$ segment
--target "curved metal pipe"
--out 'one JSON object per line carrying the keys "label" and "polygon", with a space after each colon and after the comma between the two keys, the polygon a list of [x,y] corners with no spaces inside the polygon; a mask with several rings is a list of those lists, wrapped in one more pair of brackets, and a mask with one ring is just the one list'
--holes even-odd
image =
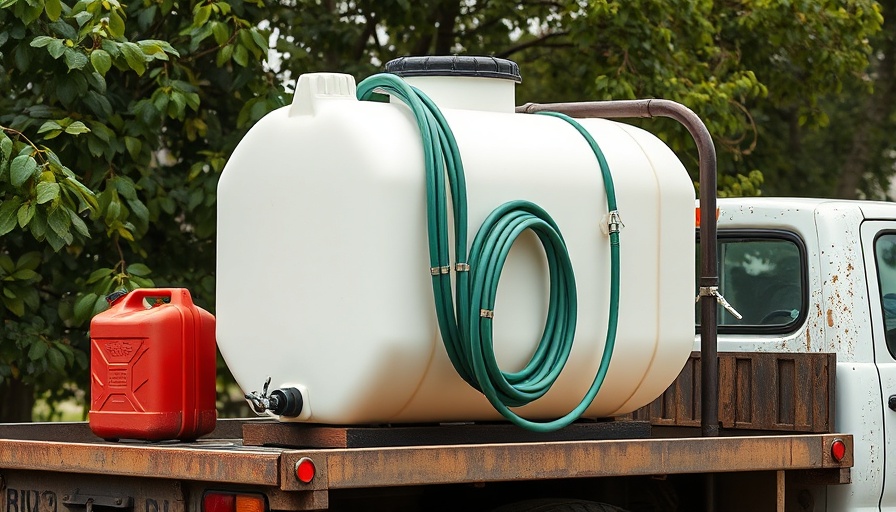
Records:
{"label": "curved metal pipe", "polygon": [[[697,145],[699,160],[700,207],[702,212],[700,229],[701,247],[701,274],[699,282],[700,288],[717,288],[719,284],[717,257],[717,222],[716,215],[717,165],[715,148],[710,133],[701,119],[689,108],[674,101],[658,99],[538,104],[528,103],[516,108],[517,113],[532,113],[544,111],[554,111],[580,118],[641,118],[664,117],[676,120],[687,129]],[[717,309],[716,296],[702,295],[701,300],[701,428],[703,436],[714,437],[719,435],[718,404]]]}

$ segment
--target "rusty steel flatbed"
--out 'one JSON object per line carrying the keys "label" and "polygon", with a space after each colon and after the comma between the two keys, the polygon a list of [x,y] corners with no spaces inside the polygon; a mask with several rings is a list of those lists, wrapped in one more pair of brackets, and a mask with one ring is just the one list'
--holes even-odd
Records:
{"label": "rusty steel flatbed", "polygon": [[[29,440],[28,431],[36,433],[48,425],[34,424],[0,431],[0,445],[0,476],[16,470],[97,475],[260,486],[270,490],[271,501],[284,509],[307,510],[325,508],[331,491],[367,488],[625,476],[768,471],[775,472],[807,472],[830,483],[847,483],[852,462],[852,436],[840,434],[783,434],[708,438],[690,437],[542,442],[521,442],[427,446],[309,449],[242,445],[241,439],[207,439],[189,443],[130,443],[97,441],[87,442],[86,423],[60,429],[55,437],[66,437],[82,441]],[[309,483],[301,483],[295,476],[295,464],[302,458],[310,458],[316,466],[316,477]],[[829,449],[835,438],[846,442],[846,456],[839,462],[834,460]]]}

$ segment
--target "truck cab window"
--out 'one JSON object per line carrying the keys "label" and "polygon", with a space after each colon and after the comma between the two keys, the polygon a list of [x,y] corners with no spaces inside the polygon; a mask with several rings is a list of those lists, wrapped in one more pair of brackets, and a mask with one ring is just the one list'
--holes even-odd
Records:
{"label": "truck cab window", "polygon": [[[800,325],[805,317],[806,305],[804,258],[803,246],[799,238],[790,233],[738,232],[720,232],[718,249],[720,292],[744,318],[738,319],[720,306],[718,311],[719,333],[741,333],[758,332],[777,333],[790,332]],[[696,323],[700,323],[699,306],[696,310]],[[699,276],[699,242],[697,243],[698,271]]]}
{"label": "truck cab window", "polygon": [[890,354],[896,357],[896,233],[884,233],[875,240],[875,256],[878,278],[881,304],[884,317],[887,344]]}

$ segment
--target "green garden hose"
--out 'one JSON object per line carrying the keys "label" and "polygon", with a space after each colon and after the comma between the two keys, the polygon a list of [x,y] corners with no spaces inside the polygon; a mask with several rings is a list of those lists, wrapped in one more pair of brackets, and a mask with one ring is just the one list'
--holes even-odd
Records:
{"label": "green garden hose", "polygon": [[[609,233],[611,257],[609,318],[605,346],[595,378],[579,405],[562,417],[551,421],[530,421],[515,414],[510,408],[526,405],[546,394],[560,374],[571,352],[576,325],[577,303],[574,275],[567,248],[557,225],[544,209],[528,201],[514,200],[499,206],[484,221],[467,253],[467,200],[463,166],[457,143],[448,124],[438,108],[424,93],[393,74],[377,74],[358,84],[357,96],[362,100],[373,100],[382,92],[399,99],[411,109],[422,137],[426,175],[427,225],[432,281],[437,321],[448,356],[458,373],[465,381],[485,395],[496,410],[513,423],[532,431],[547,432],[567,426],[581,416],[594,399],[606,376],[615,343],[619,304],[619,227],[614,187],[607,163],[597,143],[579,123],[561,113],[544,113],[567,121],[587,140],[597,159],[603,178],[610,217]],[[548,313],[542,337],[533,356],[520,372],[504,372],[498,366],[494,352],[492,320],[498,284],[505,261],[516,238],[526,230],[531,230],[541,242],[548,262],[550,285]],[[456,265],[450,264],[446,179],[451,196],[454,227]],[[450,270],[456,273],[454,295],[451,287]]]}

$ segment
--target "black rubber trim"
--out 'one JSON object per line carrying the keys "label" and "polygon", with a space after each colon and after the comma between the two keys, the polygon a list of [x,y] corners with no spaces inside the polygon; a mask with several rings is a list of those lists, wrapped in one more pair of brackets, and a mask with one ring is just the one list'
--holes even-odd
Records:
{"label": "black rubber trim", "polygon": [[493,78],[512,80],[518,84],[522,81],[518,65],[514,62],[506,59],[487,56],[407,56],[391,60],[385,64],[385,72],[404,77],[424,77],[447,76]]}
{"label": "black rubber trim", "polygon": [[[876,294],[880,304],[882,316],[880,320],[883,324],[883,329],[885,336],[885,344],[891,357],[896,359],[896,340],[892,340],[890,332],[886,329],[886,314],[884,304],[884,296],[882,293],[882,284],[880,272],[880,259],[877,245],[880,239],[885,236],[890,236],[896,234],[896,230],[890,229],[883,229],[875,234],[872,245],[877,285]],[[869,289],[869,296],[872,296],[872,290]],[[896,395],[889,397],[892,399]],[[888,404],[892,410],[893,407]]]}

